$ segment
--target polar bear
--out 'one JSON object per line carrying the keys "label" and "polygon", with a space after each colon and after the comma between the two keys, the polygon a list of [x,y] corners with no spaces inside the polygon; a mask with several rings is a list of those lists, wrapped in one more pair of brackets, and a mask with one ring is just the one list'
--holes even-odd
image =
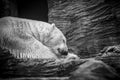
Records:
{"label": "polar bear", "polygon": [[26,19],[13,17],[4,17],[0,19],[0,47],[5,49],[9,50],[12,55],[13,53],[13,56],[19,59],[20,58],[24,59],[29,58],[47,58],[53,58],[57,59],[61,57],[61,55],[67,55],[68,53],[68,49],[66,43],[66,39],[62,32],[54,25],[56,24],[50,24],[45,22],[33,20]]}

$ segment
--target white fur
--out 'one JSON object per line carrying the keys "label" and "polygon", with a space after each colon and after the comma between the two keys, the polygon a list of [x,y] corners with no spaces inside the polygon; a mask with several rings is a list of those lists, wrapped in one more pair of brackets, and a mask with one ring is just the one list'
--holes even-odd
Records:
{"label": "white fur", "polygon": [[[5,17],[0,19],[0,45],[3,49],[4,48],[8,49],[11,53],[12,54],[17,58],[53,58],[58,59],[58,55],[60,54],[57,50],[57,48],[64,49],[66,49],[67,51],[66,39],[63,34],[55,25],[56,24],[50,24],[45,22],[32,20],[18,18],[12,17]],[[65,42],[62,41],[64,40]]]}

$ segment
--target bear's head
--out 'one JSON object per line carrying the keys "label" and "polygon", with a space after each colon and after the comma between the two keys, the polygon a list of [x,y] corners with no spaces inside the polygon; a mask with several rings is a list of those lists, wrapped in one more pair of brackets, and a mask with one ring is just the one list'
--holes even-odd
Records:
{"label": "bear's head", "polygon": [[68,54],[68,48],[66,43],[66,39],[62,32],[56,27],[54,23],[50,25],[53,27],[51,28],[53,28],[49,34],[49,35],[46,40],[44,44],[49,47],[52,51],[54,53],[58,56],[64,55],[63,56],[69,55]]}

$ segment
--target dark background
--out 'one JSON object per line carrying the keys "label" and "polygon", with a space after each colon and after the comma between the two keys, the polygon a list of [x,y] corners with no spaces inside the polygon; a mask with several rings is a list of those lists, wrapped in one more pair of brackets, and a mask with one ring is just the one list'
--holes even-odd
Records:
{"label": "dark background", "polygon": [[0,0],[0,17],[9,16],[15,16],[25,18],[31,19],[44,21],[48,21],[48,5],[47,0]]}

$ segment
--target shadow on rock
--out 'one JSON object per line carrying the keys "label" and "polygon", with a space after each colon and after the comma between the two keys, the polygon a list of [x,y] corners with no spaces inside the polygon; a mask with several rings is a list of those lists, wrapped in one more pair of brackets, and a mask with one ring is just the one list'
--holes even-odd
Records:
{"label": "shadow on rock", "polygon": [[80,67],[73,72],[71,74],[70,80],[119,80],[120,78],[115,71],[115,70],[101,61],[100,61],[93,59],[89,59],[87,62],[79,66]]}

